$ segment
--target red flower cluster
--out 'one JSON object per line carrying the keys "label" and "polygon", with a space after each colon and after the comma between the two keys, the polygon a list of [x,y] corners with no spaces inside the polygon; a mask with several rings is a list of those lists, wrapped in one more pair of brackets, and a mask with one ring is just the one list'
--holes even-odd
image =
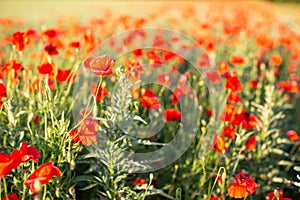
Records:
{"label": "red flower cluster", "polygon": [[84,111],[80,114],[82,114],[81,118],[78,123],[79,123],[79,127],[78,128],[71,131],[69,135],[72,142],[74,143],[78,143],[78,142],[84,145],[89,146],[92,144],[96,143],[98,141],[98,137],[96,134],[97,129],[98,131],[99,124],[96,120],[92,119],[92,117],[89,113],[88,115],[88,111]]}
{"label": "red flower cluster", "polygon": [[[34,147],[32,146],[28,146],[28,142],[23,142],[19,150],[14,150],[11,155],[7,154],[0,153],[0,179],[9,174],[12,170],[17,168],[18,167],[19,167],[22,162],[27,162],[31,160],[35,162],[37,162],[40,157],[39,151]],[[40,187],[40,185],[45,184],[49,182],[53,176],[60,176],[61,172],[58,168],[54,167],[52,162],[50,162],[42,165],[35,170],[32,174],[24,183],[26,185],[30,185],[30,189],[35,195],[37,191],[37,187]],[[18,199],[17,195],[15,194],[9,194],[7,199]]]}
{"label": "red flower cluster", "polygon": [[228,188],[228,194],[230,197],[237,198],[244,198],[250,194],[253,194],[256,190],[258,186],[252,178],[251,176],[248,176],[241,172],[237,174],[235,183],[232,183]]}

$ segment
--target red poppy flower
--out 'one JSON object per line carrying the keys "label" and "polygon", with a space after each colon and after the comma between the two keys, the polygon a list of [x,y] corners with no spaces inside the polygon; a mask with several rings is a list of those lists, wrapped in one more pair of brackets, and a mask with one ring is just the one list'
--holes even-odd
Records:
{"label": "red poppy flower", "polygon": [[267,194],[267,200],[293,200],[290,198],[284,198],[284,196],[283,198],[284,194],[283,190],[281,190],[278,188],[277,187],[274,191]]}
{"label": "red poppy flower", "polygon": [[142,179],[137,179],[134,181],[135,189],[140,190],[146,189],[148,184],[147,184],[146,180]]}
{"label": "red poppy flower", "polygon": [[172,81],[172,77],[168,74],[164,72],[162,73],[157,76],[157,80],[159,84],[166,86],[164,87],[168,87],[170,86]]}
{"label": "red poppy flower", "polygon": [[37,192],[37,186],[35,186],[40,184],[40,185],[48,183],[52,178],[54,176],[59,177],[61,176],[61,172],[58,168],[53,165],[53,162],[47,162],[49,163],[45,163],[38,167],[29,177],[24,183],[24,184],[28,186],[28,184],[30,188],[29,188],[33,194],[36,194]]}
{"label": "red poppy flower", "polygon": [[249,138],[246,143],[246,149],[250,151],[254,150],[256,148],[256,144],[257,140],[256,142],[256,136],[253,136]]}
{"label": "red poppy flower", "polygon": [[245,62],[245,60],[242,56],[233,54],[232,56],[231,54],[230,61],[229,62],[233,65],[243,65]]}
{"label": "red poppy flower", "polygon": [[17,194],[13,193],[9,194],[8,193],[7,198],[5,197],[4,197],[0,200],[20,200],[20,199]]}
{"label": "red poppy flower", "polygon": [[213,114],[211,109],[207,109],[206,111],[206,115],[209,119],[212,115]]}
{"label": "red poppy flower", "polygon": [[198,67],[203,68],[209,68],[213,65],[212,64],[210,60],[209,55],[206,53],[202,53],[199,57],[197,61]]}
{"label": "red poppy flower", "polygon": [[48,54],[50,56],[54,56],[59,54],[58,50],[57,49],[53,44],[54,43],[49,43],[51,44],[46,45],[44,49]]}
{"label": "red poppy flower", "polygon": [[220,61],[218,64],[218,69],[222,76],[227,77],[230,73],[229,67],[226,61]]}
{"label": "red poppy flower", "polygon": [[133,51],[133,54],[138,57],[142,56],[143,54],[143,49],[137,49]]}
{"label": "red poppy flower", "polygon": [[290,141],[295,141],[299,139],[299,137],[296,131],[292,130],[291,130],[287,132],[287,136],[288,136]]}
{"label": "red poppy flower", "polygon": [[84,65],[87,69],[91,70],[94,74],[99,75],[106,76],[112,74],[111,68],[114,66],[115,62],[114,58],[113,60],[109,55],[106,54],[101,56],[95,57],[91,57],[87,59],[84,61]]}
{"label": "red poppy flower", "polygon": [[[99,124],[98,122],[88,117],[88,118],[83,119],[83,122],[82,120],[78,123],[80,123],[79,129],[78,127],[80,143],[86,146],[90,146],[90,145],[95,143],[98,141],[98,137],[96,134],[97,129],[98,131]],[[75,135],[75,138],[78,139],[77,136]],[[73,133],[76,134],[76,132]]]}
{"label": "red poppy flower", "polygon": [[214,136],[213,144],[210,145],[211,148],[220,153],[224,153],[229,149],[224,145],[226,145],[225,142],[224,137],[221,135],[216,133]]}
{"label": "red poppy flower", "polygon": [[269,62],[270,66],[280,66],[281,65],[283,61],[281,56],[278,54],[273,54],[270,58]]}
{"label": "red poppy flower", "polygon": [[257,88],[258,82],[257,80],[250,80],[249,83],[250,88],[255,89]]}
{"label": "red poppy flower", "polygon": [[17,32],[13,34],[13,43],[18,51],[23,51],[25,47],[26,42],[26,38],[24,32]]}
{"label": "red poppy flower", "polygon": [[72,42],[68,45],[71,47],[76,49],[80,48],[80,43],[78,42]]}
{"label": "red poppy flower", "polygon": [[22,160],[21,161],[20,152],[19,150],[14,150],[11,156],[7,154],[0,153],[0,179],[9,174],[11,171],[19,166]]}
{"label": "red poppy flower", "polygon": [[208,200],[221,200],[221,198],[219,197],[210,197],[210,199]]}
{"label": "red poppy flower", "polygon": [[90,92],[95,96],[97,101],[101,101],[102,100],[108,95],[108,93],[107,89],[103,86],[101,85],[99,88],[98,85],[96,83],[92,82],[90,85]]}
{"label": "red poppy flower", "polygon": [[49,38],[47,39],[52,39],[56,37],[57,37],[58,34],[56,30],[52,29],[49,29],[43,32],[43,34]]}
{"label": "red poppy flower", "polygon": [[156,110],[160,108],[160,103],[158,99],[154,93],[150,90],[148,90],[150,89],[146,90],[144,94],[140,96],[140,99],[142,106],[148,109],[154,109]]}
{"label": "red poppy flower", "polygon": [[7,93],[5,85],[0,83],[0,101],[2,98],[6,98],[7,97]]}
{"label": "red poppy flower", "polygon": [[177,56],[176,55],[176,54],[170,51],[163,51],[163,53],[164,61],[168,61]]}
{"label": "red poppy flower", "polygon": [[31,146],[28,146],[28,142],[26,141],[27,142],[23,142],[20,149],[20,154],[22,162],[26,162],[27,161],[32,160],[36,162],[37,162],[40,157],[40,155],[38,151],[35,147]]}
{"label": "red poppy flower", "polygon": [[70,80],[71,71],[69,70],[64,70],[58,69],[56,79],[58,82],[64,82],[69,78]]}
{"label": "red poppy flower", "polygon": [[227,76],[225,87],[227,89],[229,89],[234,92],[238,92],[242,91],[243,88],[240,82],[238,77],[236,76],[229,76],[228,78]]}
{"label": "red poppy flower", "polygon": [[235,93],[229,93],[227,97],[228,100],[232,103],[237,103],[241,102],[240,95],[239,95]]}
{"label": "red poppy flower", "polygon": [[217,71],[210,70],[212,71],[208,71],[205,73],[208,80],[212,82],[214,84],[219,84],[223,81],[222,80]]}
{"label": "red poppy flower", "polygon": [[226,126],[223,130],[223,135],[231,139],[234,139],[235,138],[236,130],[233,126],[230,125]]}
{"label": "red poppy flower", "polygon": [[81,141],[80,134],[79,136],[78,131],[79,130],[76,129],[72,130],[69,134],[70,137],[72,142],[75,143],[77,143]]}
{"label": "red poppy flower", "polygon": [[220,174],[219,177],[217,173],[214,173],[214,178],[216,179],[217,177],[217,182],[222,182],[223,180],[222,181],[222,176]]}
{"label": "red poppy flower", "polygon": [[248,176],[241,172],[240,171],[236,177],[236,183],[232,183],[228,188],[228,194],[230,197],[237,198],[244,198],[250,194],[253,194],[256,190],[258,186],[252,178],[251,176]]}
{"label": "red poppy flower", "polygon": [[39,66],[38,65],[38,70],[40,74],[48,74],[50,75],[52,73],[53,69],[53,65],[49,63],[44,63],[46,64],[43,64]]}
{"label": "red poppy flower", "polygon": [[177,121],[177,120],[181,120],[181,112],[179,110],[173,109],[168,109],[164,111],[163,115],[166,120],[166,122]]}

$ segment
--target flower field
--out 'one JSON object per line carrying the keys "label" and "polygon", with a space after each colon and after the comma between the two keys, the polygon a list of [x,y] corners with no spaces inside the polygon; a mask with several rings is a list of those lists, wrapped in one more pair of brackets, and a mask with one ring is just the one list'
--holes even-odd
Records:
{"label": "flower field", "polygon": [[299,15],[300,7],[296,4],[278,4],[264,1],[218,2],[195,1],[175,2],[164,1],[126,2],[70,2],[0,2],[0,200],[100,199],[115,200],[197,200],[251,199],[256,200],[300,200],[300,20]]}

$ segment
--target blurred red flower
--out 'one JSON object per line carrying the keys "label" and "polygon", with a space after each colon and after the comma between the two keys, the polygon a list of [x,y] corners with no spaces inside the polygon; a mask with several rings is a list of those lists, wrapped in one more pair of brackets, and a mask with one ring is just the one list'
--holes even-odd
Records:
{"label": "blurred red flower", "polygon": [[227,76],[225,87],[227,89],[229,89],[234,92],[238,92],[242,91],[243,88],[240,82],[238,77],[236,76],[229,76],[228,78]]}
{"label": "blurred red flower", "polygon": [[233,126],[229,125],[227,125],[223,130],[223,135],[231,139],[234,139],[235,138],[236,130]]}
{"label": "blurred red flower", "polygon": [[2,98],[6,98],[7,96],[6,86],[4,84],[0,83],[0,102]]}
{"label": "blurred red flower", "polygon": [[12,170],[16,168],[20,165],[22,161],[20,155],[20,151],[18,150],[14,150],[12,153],[12,155],[0,153],[0,179],[9,174]]}
{"label": "blurred red flower", "polygon": [[281,56],[278,54],[273,54],[270,58],[269,62],[270,66],[280,66],[281,65],[283,61]]}
{"label": "blurred red flower", "polygon": [[40,185],[48,183],[52,178],[54,176],[58,177],[61,176],[61,172],[58,168],[53,165],[53,162],[47,162],[49,163],[45,163],[38,167],[29,177],[24,183],[24,184],[28,186],[29,184],[29,188],[33,194],[36,194],[38,192],[36,187],[38,186],[36,185]]}
{"label": "blurred red flower", "polygon": [[58,69],[56,77],[56,80],[59,82],[64,82],[68,80],[69,82],[71,75],[71,71],[69,70],[64,70]]}
{"label": "blurred red flower", "polygon": [[210,145],[211,148],[220,153],[225,153],[228,149],[225,145],[225,141],[223,136],[219,134],[216,133],[214,136],[213,144]]}
{"label": "blurred red flower", "polygon": [[274,191],[267,194],[267,200],[293,200],[290,198],[285,198],[283,197],[284,193],[283,190],[278,189],[280,188],[276,188]]}
{"label": "blurred red flower", "polygon": [[112,74],[111,68],[114,66],[115,62],[115,60],[109,55],[106,54],[101,56],[95,57],[91,57],[87,59],[84,61],[84,65],[87,69],[92,71],[94,74],[99,75],[106,76]]}
{"label": "blurred red flower", "polygon": [[299,137],[296,131],[292,130],[291,130],[287,132],[287,136],[288,136],[290,141],[295,141],[299,139]]}
{"label": "blurred red flower", "polygon": [[154,109],[156,110],[160,108],[160,103],[158,99],[154,93],[149,89],[147,90],[146,90],[144,94],[140,96],[140,99],[142,106],[148,109]]}
{"label": "blurred red flower", "polygon": [[108,93],[107,89],[103,86],[102,85],[100,86],[93,82],[90,85],[90,90],[91,94],[93,94],[96,98],[97,101],[100,101],[104,99],[108,94]]}
{"label": "blurred red flower", "polygon": [[164,72],[162,73],[157,76],[157,82],[160,84],[166,86],[164,87],[169,87],[171,85],[172,79],[172,78],[168,73]]}
{"label": "blurred red flower", "polygon": [[253,136],[249,138],[246,143],[246,149],[250,151],[254,150],[256,148],[256,144],[257,140],[256,142],[256,136]]}
{"label": "blurred red flower", "polygon": [[5,197],[4,197],[0,200],[20,200],[20,199],[17,194],[13,193],[9,194],[8,193],[7,198]]}
{"label": "blurred red flower", "polygon": [[219,84],[223,81],[222,80],[217,71],[210,70],[212,71],[208,71],[205,73],[208,80],[212,82],[214,84]]}
{"label": "blurred red flower", "polygon": [[32,160],[36,162],[37,162],[40,157],[39,151],[34,147],[32,146],[28,146],[28,142],[26,141],[27,142],[23,142],[20,149],[20,154],[22,162],[24,162]]}
{"label": "blurred red flower", "polygon": [[48,54],[50,56],[54,56],[59,54],[58,50],[57,49],[53,44],[54,43],[49,43],[51,44],[46,45],[44,49]]}
{"label": "blurred red flower", "polygon": [[228,188],[228,194],[230,197],[237,198],[244,198],[250,194],[253,194],[256,190],[258,186],[258,184],[253,180],[251,176],[248,176],[241,172],[240,171],[236,177],[236,182],[231,184]]}
{"label": "blurred red flower", "polygon": [[163,115],[166,120],[166,122],[177,121],[177,120],[181,120],[181,112],[179,110],[173,109],[168,109],[164,111]]}
{"label": "blurred red flower", "polygon": [[50,63],[45,63],[43,64],[39,66],[38,65],[38,70],[40,74],[48,74],[50,75],[52,73],[53,69],[53,65]]}
{"label": "blurred red flower", "polygon": [[14,33],[13,34],[13,43],[18,51],[23,51],[25,47],[26,42],[26,38],[24,32],[16,32]]}
{"label": "blurred red flower", "polygon": [[218,69],[222,76],[226,77],[229,76],[230,72],[229,67],[226,61],[220,61],[217,66],[218,66]]}
{"label": "blurred red flower", "polygon": [[242,56],[234,54],[232,56],[231,54],[230,61],[229,62],[233,65],[243,65],[245,62],[245,60]]}

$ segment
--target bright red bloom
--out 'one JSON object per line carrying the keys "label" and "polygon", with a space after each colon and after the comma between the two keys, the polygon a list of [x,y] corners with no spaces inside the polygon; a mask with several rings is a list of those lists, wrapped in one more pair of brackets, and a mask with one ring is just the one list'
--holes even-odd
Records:
{"label": "bright red bloom", "polygon": [[290,141],[295,141],[299,139],[299,137],[296,131],[292,130],[291,130],[287,132],[287,136],[288,136]]}
{"label": "bright red bloom", "polygon": [[181,112],[179,110],[173,109],[168,109],[164,111],[163,115],[166,120],[166,122],[177,121],[177,120],[181,120]]}
{"label": "bright red bloom", "polygon": [[229,62],[233,65],[239,64],[237,65],[243,65],[245,62],[245,60],[242,56],[233,54],[232,56],[231,54],[230,61]]}
{"label": "bright red bloom", "polygon": [[212,197],[208,200],[221,200],[221,198],[219,197]]}
{"label": "bright red bloom", "polygon": [[205,73],[208,80],[212,82],[214,84],[219,84],[223,81],[222,80],[217,71],[210,70],[212,71],[208,71]]}
{"label": "bright red bloom", "polygon": [[111,56],[106,54],[101,56],[95,57],[91,57],[87,59],[84,61],[84,65],[87,69],[92,71],[94,74],[99,75],[106,76],[112,74],[111,68],[114,66],[115,62],[115,60],[111,58]]}
{"label": "bright red bloom", "polygon": [[256,147],[256,142],[257,144],[256,137],[257,136],[253,136],[249,138],[246,143],[246,149],[250,151],[254,150]]}
{"label": "bright red bloom", "polygon": [[45,31],[42,33],[48,37],[48,39],[52,39],[57,37],[58,34],[56,30],[52,29],[49,29]]}
{"label": "bright red bloom", "polygon": [[142,106],[148,109],[154,109],[156,110],[160,108],[160,103],[158,99],[154,93],[150,90],[148,90],[150,89],[146,90],[144,94],[140,96],[140,99]]}
{"label": "bright red bloom", "polygon": [[270,58],[269,62],[270,66],[280,66],[281,65],[283,61],[282,57],[278,54],[273,54]]}
{"label": "bright red bloom", "polygon": [[8,198],[4,197],[0,200],[20,200],[20,199],[17,194],[13,193],[7,195]]}
{"label": "bright red bloom", "polygon": [[51,43],[47,45],[46,45],[44,49],[48,54],[50,56],[58,55],[59,53],[56,47]]}
{"label": "bright red bloom", "polygon": [[0,83],[0,102],[2,98],[6,98],[7,97],[7,93],[5,85]]}
{"label": "bright red bloom", "polygon": [[80,43],[78,42],[72,42],[68,45],[73,48],[78,48],[76,49],[80,48]]}
{"label": "bright red bloom", "polygon": [[228,76],[230,72],[229,67],[226,61],[220,61],[218,64],[218,69],[222,76],[226,77]]}
{"label": "bright red bloom", "polygon": [[75,134],[75,141],[79,139],[80,139],[80,143],[86,146],[90,146],[90,145],[95,143],[98,141],[98,137],[96,134],[97,129],[98,131],[99,124],[97,121],[91,118],[88,117],[80,120],[80,125],[77,132],[78,132],[79,138],[77,138],[76,132],[72,133]]}
{"label": "bright red bloom", "polygon": [[13,34],[13,43],[18,51],[23,51],[25,47],[26,41],[24,32],[17,32]]}
{"label": "bright red bloom", "polygon": [[70,137],[72,142],[75,143],[77,143],[81,141],[80,134],[79,136],[78,131],[79,130],[76,129],[72,130],[69,134]]}
{"label": "bright red bloom", "polygon": [[69,70],[64,70],[58,69],[56,79],[58,82],[65,82],[70,75],[71,71]]}
{"label": "bright red bloom", "polygon": [[48,74],[50,75],[52,73],[53,69],[53,65],[49,63],[44,63],[46,64],[43,64],[39,66],[38,65],[38,70],[40,74]]}
{"label": "bright red bloom", "polygon": [[139,190],[146,189],[147,185],[148,185],[146,181],[147,180],[141,179],[137,179],[134,181],[135,189]]}
{"label": "bright red bloom", "polygon": [[47,162],[49,163],[45,163],[38,167],[29,177],[24,183],[26,185],[30,187],[29,189],[31,190],[33,194],[35,194],[37,193],[37,189],[36,187],[37,183],[42,185],[47,183],[51,180],[53,176],[59,177],[61,176],[61,172],[58,168],[53,165],[53,162]]}
{"label": "bright red bloom", "polygon": [[14,169],[18,167],[21,163],[20,151],[18,150],[14,150],[11,156],[7,154],[0,153],[0,179],[7,175]]}
{"label": "bright red bloom", "polygon": [[101,86],[103,85],[99,86],[95,83],[93,81],[90,85],[90,89],[91,93],[95,96],[97,101],[100,101],[104,99],[108,94],[108,93],[107,89],[103,86]]}
{"label": "bright red bloom", "polygon": [[242,91],[243,88],[240,82],[238,77],[236,76],[229,76],[228,78],[227,76],[225,87],[227,89],[229,89],[234,92],[238,92]]}
{"label": "bright red bloom", "polygon": [[228,188],[228,194],[230,197],[237,198],[244,198],[250,194],[253,194],[256,190],[258,186],[252,178],[251,176],[248,176],[241,172],[240,171],[236,177],[236,183],[232,183]]}
{"label": "bright red bloom", "polygon": [[235,138],[236,130],[233,126],[230,125],[226,126],[223,130],[223,135],[231,139],[234,139]]}
{"label": "bright red bloom", "polygon": [[32,160],[36,162],[37,162],[40,157],[40,155],[38,151],[35,147],[31,146],[28,146],[28,142],[26,141],[27,142],[23,142],[20,149],[20,154],[22,162],[26,162],[27,161]]}
{"label": "bright red bloom", "polygon": [[270,200],[293,200],[290,198],[285,198],[283,197],[284,193],[282,189],[281,191],[279,188],[276,188],[274,191],[267,194],[267,199]]}
{"label": "bright red bloom", "polygon": [[214,136],[213,144],[210,145],[211,148],[220,153],[224,153],[229,149],[226,146],[224,138],[222,135],[216,133]]}
{"label": "bright red bloom", "polygon": [[235,93],[230,93],[229,95],[228,93],[227,99],[232,103],[237,103],[241,102],[241,100],[240,95],[239,95]]}

